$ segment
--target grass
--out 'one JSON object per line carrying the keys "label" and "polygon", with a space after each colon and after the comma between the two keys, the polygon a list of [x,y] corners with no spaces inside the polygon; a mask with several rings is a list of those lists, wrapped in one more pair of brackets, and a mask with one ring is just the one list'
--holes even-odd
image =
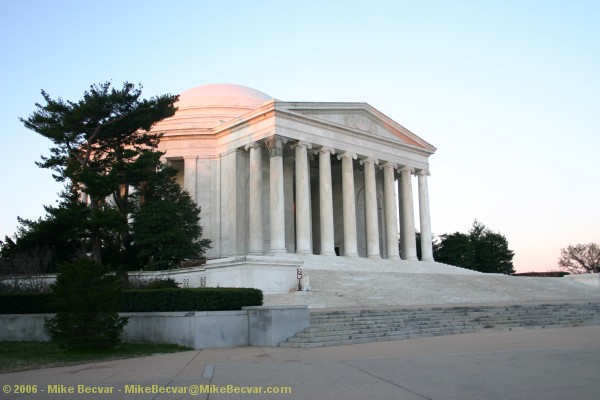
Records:
{"label": "grass", "polygon": [[0,373],[13,372],[27,370],[80,364],[85,363],[130,358],[160,354],[187,351],[191,349],[173,344],[137,344],[123,343],[111,350],[90,350],[68,351],[59,348],[56,344],[49,342],[11,342],[5,341],[0,343]]}

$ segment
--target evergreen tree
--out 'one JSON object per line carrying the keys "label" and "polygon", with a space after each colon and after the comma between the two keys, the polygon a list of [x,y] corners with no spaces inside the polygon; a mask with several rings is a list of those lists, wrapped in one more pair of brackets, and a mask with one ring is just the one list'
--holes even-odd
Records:
{"label": "evergreen tree", "polygon": [[[46,105],[36,104],[37,110],[27,120],[21,119],[25,126],[52,140],[54,144],[50,156],[43,156],[39,166],[55,170],[55,180],[68,182],[69,189],[58,207],[46,207],[47,216],[37,221],[20,220],[22,225],[14,240],[6,238],[0,249],[0,268],[14,270],[14,264],[26,260],[39,264],[36,272],[50,271],[60,262],[74,260],[83,254],[92,254],[93,259],[117,270],[176,268],[182,260],[201,257],[210,245],[210,241],[201,237],[203,231],[199,225],[199,209],[187,193],[178,186],[174,178],[176,171],[160,162],[163,154],[156,149],[161,135],[148,132],[153,124],[174,113],[177,97],[166,95],[141,101],[141,89],[126,82],[121,89],[112,89],[110,83],[91,86],[80,102],[54,100],[42,90]],[[85,204],[79,201],[80,194],[88,195]]]}
{"label": "evergreen tree", "polygon": [[159,159],[148,156],[146,162],[155,167],[156,173],[151,175],[152,180],[146,180],[136,189],[136,200],[134,210],[132,214],[132,236],[138,263],[146,269],[154,270],[167,269],[177,267],[184,259],[195,259],[203,256],[205,252],[210,246],[210,240],[202,238],[202,229],[199,223],[200,219],[200,210],[188,194],[180,188],[174,177],[176,171],[160,163]]}
{"label": "evergreen tree", "polygon": [[50,156],[43,156],[38,166],[55,170],[54,178],[58,181],[68,181],[74,188],[87,194],[91,211],[89,227],[89,236],[93,258],[100,263],[102,256],[102,229],[113,216],[106,214],[103,205],[108,196],[113,196],[117,207],[125,219],[127,214],[127,192],[120,191],[131,183],[128,179],[139,157],[147,152],[155,152],[160,138],[159,134],[149,132],[150,128],[157,122],[174,114],[177,96],[165,95],[149,99],[140,99],[142,88],[126,82],[121,89],[112,88],[109,82],[91,86],[89,91],[85,92],[82,100],[76,102],[53,99],[44,90],[42,92],[46,105],[36,104],[37,110],[27,119],[20,118],[25,126],[51,140],[54,146],[50,150]]}
{"label": "evergreen tree", "polygon": [[65,190],[61,196],[61,200],[57,207],[45,206],[46,216],[35,221],[18,218],[20,225],[17,232],[13,238],[6,237],[0,246],[0,272],[6,274],[30,274],[50,272],[56,272],[56,265],[68,261],[72,261],[81,256],[87,251],[85,238],[90,212],[89,208],[77,200],[75,194]]}
{"label": "evergreen tree", "polygon": [[471,230],[468,234],[473,247],[474,263],[475,269],[482,272],[491,273],[497,273],[510,274],[515,272],[512,262],[514,256],[514,252],[508,249],[508,240],[500,233],[496,233],[485,227],[482,223],[475,221]]}
{"label": "evergreen tree", "polygon": [[502,234],[493,232],[478,221],[474,221],[472,228],[467,234],[457,232],[450,234],[445,234],[440,236],[440,240],[434,246],[434,258],[439,262],[487,273],[498,273],[509,274],[515,272],[512,262],[514,256],[514,252],[508,248],[508,241]]}
{"label": "evergreen tree", "polygon": [[72,263],[65,263],[60,268],[60,273],[52,290],[57,312],[54,317],[46,320],[45,329],[53,341],[63,348],[70,349],[93,348],[112,348],[120,342],[122,331],[127,322],[127,318],[118,316],[121,288],[121,284],[118,278],[110,273],[101,265],[92,260],[85,258],[81,258]]}
{"label": "evergreen tree", "polygon": [[434,259],[438,262],[470,269],[475,269],[475,256],[471,240],[470,241],[469,235],[458,232],[440,235],[440,240],[434,246]]}

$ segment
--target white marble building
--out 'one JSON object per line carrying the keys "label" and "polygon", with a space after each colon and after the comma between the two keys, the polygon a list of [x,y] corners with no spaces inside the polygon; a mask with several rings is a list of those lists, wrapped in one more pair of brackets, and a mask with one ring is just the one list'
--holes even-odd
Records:
{"label": "white marble building", "polygon": [[[391,259],[399,257],[397,207],[400,211],[401,257],[408,260],[416,260],[414,209],[411,179],[417,175],[419,186],[418,214],[422,231],[423,260],[432,262],[429,208],[427,191],[428,157],[436,151],[433,146],[365,103],[288,102],[276,100],[256,90],[238,85],[221,84],[198,87],[181,93],[177,115],[156,125],[154,130],[166,133],[160,144],[167,160],[180,171],[180,182],[202,208],[202,220],[205,236],[214,241],[208,257],[215,258],[250,254],[305,253]],[[401,197],[396,201],[395,184]]]}
{"label": "white marble building", "polygon": [[[415,217],[420,218],[422,260],[433,262],[427,181],[429,167],[428,158],[436,148],[366,103],[318,102],[282,102],[249,87],[226,84],[201,86],[181,93],[176,114],[156,125],[152,130],[165,133],[160,145],[168,162],[178,169],[180,183],[200,206],[204,236],[214,242],[207,258],[216,259],[255,255],[308,254],[391,259],[416,260]],[[418,201],[413,205],[412,179],[418,179]]]}

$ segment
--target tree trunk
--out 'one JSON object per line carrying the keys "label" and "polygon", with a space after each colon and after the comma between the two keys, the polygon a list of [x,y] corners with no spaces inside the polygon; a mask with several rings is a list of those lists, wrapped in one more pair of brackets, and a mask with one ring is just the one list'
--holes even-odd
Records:
{"label": "tree trunk", "polygon": [[[100,234],[100,230],[95,222],[92,222],[91,235],[90,239],[92,244],[92,259],[97,262],[101,264],[102,262],[102,253],[101,255],[102,247]],[[99,210],[99,198],[96,196],[90,196],[90,206],[92,210],[92,219],[95,219],[97,214]]]}

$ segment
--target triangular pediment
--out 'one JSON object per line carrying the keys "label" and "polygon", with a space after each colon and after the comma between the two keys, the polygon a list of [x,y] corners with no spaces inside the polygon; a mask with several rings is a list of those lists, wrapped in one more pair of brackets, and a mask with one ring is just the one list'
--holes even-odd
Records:
{"label": "triangular pediment", "polygon": [[296,103],[290,107],[285,107],[290,111],[310,118],[355,131],[396,142],[420,148],[430,152],[435,152],[435,147],[378,111],[365,103],[336,103],[332,104],[326,103]]}

